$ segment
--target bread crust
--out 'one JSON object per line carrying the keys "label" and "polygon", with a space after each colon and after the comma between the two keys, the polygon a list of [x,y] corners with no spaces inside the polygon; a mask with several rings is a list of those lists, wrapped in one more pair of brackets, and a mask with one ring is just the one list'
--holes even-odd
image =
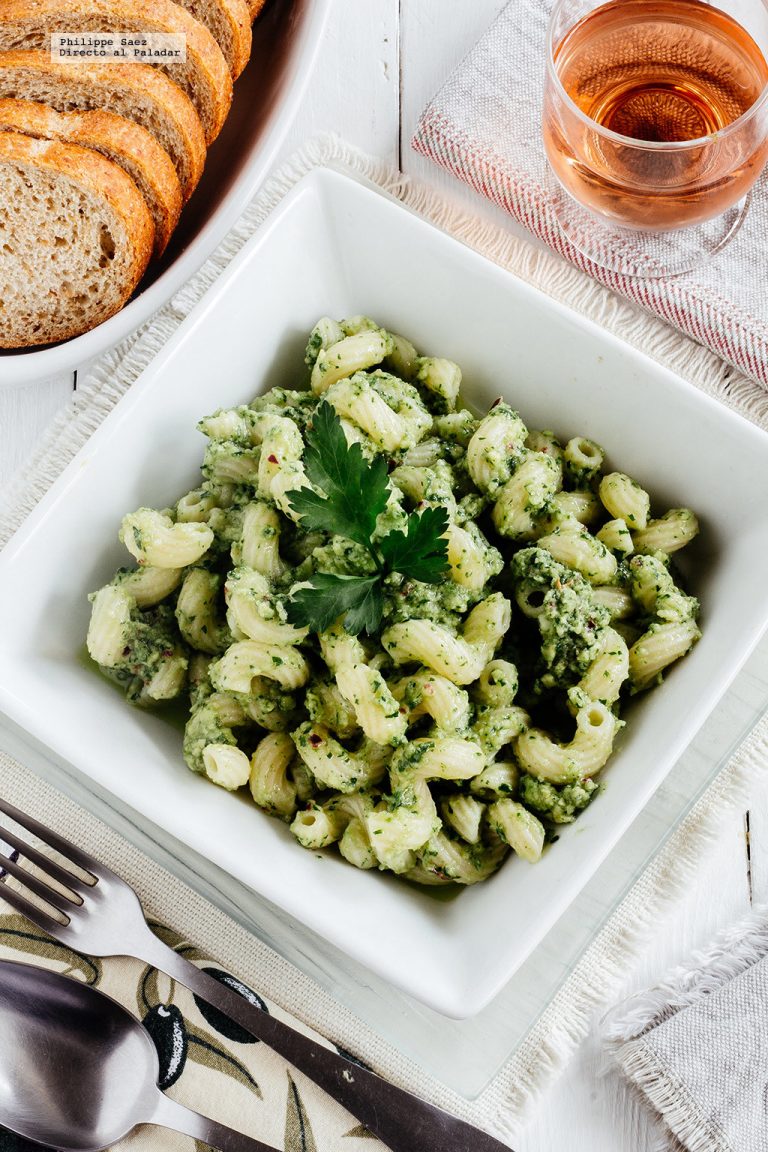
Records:
{"label": "bread crust", "polygon": [[[87,61],[74,65],[51,61],[49,52],[41,50],[0,52],[0,91],[4,96],[25,97],[24,84],[37,81],[61,90],[62,103],[71,103],[72,92],[76,91],[83,104],[83,110],[113,107],[117,93],[124,96],[127,102],[135,101],[141,106],[149,104],[151,110],[171,124],[183,153],[183,162],[180,156],[173,157],[177,173],[182,183],[183,200],[189,199],[201,176],[206,156],[205,136],[198,115],[186,94],[163,73],[149,65],[136,63],[94,63]],[[35,99],[48,104],[54,102],[48,97],[35,94]],[[135,122],[150,126],[137,117]]]}
{"label": "bread crust", "polygon": [[266,0],[248,0],[248,4],[250,16],[252,23],[259,16],[266,3]]}
{"label": "bread crust", "polygon": [[178,221],[182,204],[181,186],[174,166],[168,154],[148,131],[139,125],[117,114],[103,110],[59,113],[44,104],[18,99],[0,99],[0,131],[11,131],[38,138],[63,141],[93,149],[119,165],[135,182],[147,202],[154,224],[154,256],[160,257]]}
{"label": "bread crust", "polygon": [[218,43],[227,61],[233,80],[237,79],[247,64],[250,57],[252,42],[251,17],[246,0],[209,0],[216,6],[221,21],[227,29],[226,42],[222,44],[213,22],[206,18],[206,4],[198,0],[176,0],[193,16],[206,26]]}
{"label": "bread crust", "polygon": [[[203,124],[207,143],[214,141],[222,126],[232,101],[232,76],[220,48],[205,26],[174,0],[3,0],[0,4],[0,47],[11,49],[20,47],[46,49],[50,33],[65,31],[76,33],[105,31],[182,33],[186,36],[187,62],[144,65],[164,71],[191,99]],[[132,63],[123,67],[138,67]]]}
{"label": "bread crust", "polygon": [[[0,133],[0,164],[11,164],[33,171],[44,171],[58,177],[64,177],[75,183],[89,195],[104,201],[124,223],[126,234],[132,241],[127,275],[116,303],[105,307],[97,323],[101,323],[120,309],[129,299],[145,270],[153,249],[154,229],[149,210],[135,184],[119,166],[98,153],[74,144],[36,139],[12,132]],[[20,347],[72,338],[97,325],[73,323],[70,327],[62,323],[54,333],[50,332],[31,337],[24,346],[10,341],[0,325],[0,347]]]}

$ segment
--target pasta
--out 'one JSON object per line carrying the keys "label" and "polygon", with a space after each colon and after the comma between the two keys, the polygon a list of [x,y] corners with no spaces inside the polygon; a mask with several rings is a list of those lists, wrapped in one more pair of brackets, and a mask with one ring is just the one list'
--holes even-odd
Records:
{"label": "pasta", "polygon": [[497,404],[480,422],[467,447],[467,470],[477,488],[492,495],[512,477],[516,458],[523,455],[527,430],[520,416],[508,405],[502,402]]}
{"label": "pasta", "polygon": [[634,545],[637,552],[648,553],[659,551],[670,554],[686,546],[698,534],[699,528],[697,519],[691,510],[684,508],[668,510],[661,518],[649,521],[644,529],[634,536]]}
{"label": "pasta", "polygon": [[280,522],[276,510],[267,503],[259,501],[247,504],[243,511],[241,533],[239,538],[232,548],[232,558],[235,563],[256,571],[270,580],[275,581],[285,574],[286,567],[279,554]]}
{"label": "pasta", "polygon": [[271,733],[259,741],[250,760],[248,782],[252,797],[257,805],[270,813],[285,819],[291,818],[297,809],[297,787],[289,775],[289,769],[296,756],[296,749],[292,738],[285,733]]}
{"label": "pasta", "polygon": [[135,602],[125,588],[119,585],[103,587],[92,597],[92,609],[87,638],[87,647],[92,659],[104,668],[115,668],[122,658],[130,625],[132,607]]}
{"label": "pasta", "polygon": [[320,349],[312,367],[311,382],[312,391],[316,394],[322,394],[338,380],[348,378],[356,372],[379,364],[388,355],[394,351],[394,345],[388,333],[376,329],[363,331],[344,337],[340,340]]}
{"label": "pasta", "polygon": [[441,830],[435,800],[427,784],[431,780],[468,780],[477,775],[485,763],[481,750],[474,742],[457,738],[443,737],[433,739],[419,738],[403,746],[392,758],[390,774],[393,794],[399,795],[399,803],[394,807],[382,802],[367,816],[366,821],[374,853],[381,864],[395,872],[405,872],[415,864],[414,853]]}
{"label": "pasta", "polygon": [[[286,823],[286,834],[313,852],[331,847],[360,870],[385,869],[419,885],[474,884],[490,877],[510,854],[533,864],[561,824],[571,823],[601,790],[598,781],[625,723],[619,716],[627,698],[654,686],[699,639],[699,602],[682,588],[671,557],[695,538],[699,525],[692,510],[677,507],[653,516],[650,494],[624,472],[606,470],[604,449],[585,435],[561,441],[553,431],[529,430],[518,412],[502,399],[481,417],[460,406],[461,370],[451,359],[420,354],[410,341],[364,316],[318,320],[306,344],[307,391],[276,388],[246,404],[220,409],[199,422],[207,441],[199,484],[166,509],[141,508],[124,516],[118,535],[135,562],[94,593],[86,646],[94,662],[141,707],[179,699],[189,702],[182,753],[189,768],[225,790],[247,789],[257,807]],[[344,485],[350,474],[376,476],[381,497],[369,515]],[[314,429],[324,421],[336,428],[335,457],[324,460]],[[330,523],[311,510],[328,506],[335,489],[344,494]],[[305,608],[323,587],[332,589],[331,610]],[[348,588],[367,589],[358,600],[346,598]]]}
{"label": "pasta", "polygon": [[250,771],[250,763],[247,756],[237,747],[227,744],[209,744],[203,750],[203,764],[206,775],[215,783],[228,790],[236,790],[248,782]]}
{"label": "pasta", "polygon": [[538,525],[538,515],[561,485],[562,472],[556,459],[544,453],[529,451],[496,497],[492,515],[494,525],[500,534],[515,540],[532,540],[541,534]]}
{"label": "pasta", "polygon": [[694,619],[677,622],[652,624],[646,632],[634,643],[629,651],[629,666],[631,681],[636,689],[648,688],[658,678],[664,669],[687,653],[699,637],[700,632]]}
{"label": "pasta", "polygon": [[219,660],[211,665],[209,673],[212,685],[220,690],[249,693],[253,677],[260,676],[274,680],[283,688],[292,689],[302,686],[308,678],[309,668],[303,655],[293,646],[273,644],[261,644],[255,641],[246,640],[233,643]]}
{"label": "pasta", "polygon": [[174,592],[181,582],[184,570],[180,568],[158,568],[146,566],[135,570],[121,570],[116,579],[119,583],[122,591],[130,595],[138,608],[142,609],[151,607],[166,599]]}
{"label": "pasta", "polygon": [[216,615],[221,578],[216,574],[201,568],[189,568],[185,576],[177,597],[175,612],[177,623],[182,637],[191,648],[204,653],[215,654],[223,651],[229,643],[230,635],[223,621],[218,620]]}
{"label": "pasta", "polygon": [[505,798],[494,802],[489,809],[489,819],[501,840],[509,845],[522,858],[532,863],[540,858],[544,846],[545,836],[545,829],[542,823],[533,812],[514,800]]}
{"label": "pasta", "polygon": [[178,569],[197,563],[208,550],[213,542],[213,532],[207,525],[190,522],[173,522],[170,517],[158,511],[144,508],[124,517],[118,537],[141,567],[148,565],[163,569]]}
{"label": "pasta", "polygon": [[604,475],[599,485],[600,500],[613,517],[625,521],[631,530],[639,531],[646,528],[650,507],[650,496],[632,478],[622,473],[615,472]]}
{"label": "pasta", "polygon": [[438,728],[446,732],[463,732],[468,728],[471,715],[471,705],[468,693],[447,678],[431,672],[424,668],[394,683],[391,688],[394,696],[406,710],[406,722],[409,726],[426,714],[430,716]]}
{"label": "pasta", "polygon": [[615,734],[619,723],[605,705],[596,701],[587,704],[578,711],[576,719],[576,733],[567,745],[557,744],[545,731],[529,728],[518,737],[515,748],[517,758],[521,767],[531,776],[555,784],[564,784],[594,776],[606,763],[611,751]]}

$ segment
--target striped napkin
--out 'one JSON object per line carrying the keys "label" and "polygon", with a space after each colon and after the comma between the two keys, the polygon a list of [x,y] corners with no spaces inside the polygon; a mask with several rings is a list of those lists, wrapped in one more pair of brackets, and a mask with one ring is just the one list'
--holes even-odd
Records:
{"label": "striped napkin", "polygon": [[553,250],[610,288],[652,312],[709,348],[763,386],[768,386],[768,177],[765,173],[756,186],[745,224],[732,242],[714,260],[694,272],[665,280],[631,278],[599,268],[570,245],[558,227],[553,207],[558,186],[548,168],[541,136],[541,117],[545,62],[546,25],[553,0],[512,0],[423,112],[412,143],[417,151],[435,161],[502,208]]}

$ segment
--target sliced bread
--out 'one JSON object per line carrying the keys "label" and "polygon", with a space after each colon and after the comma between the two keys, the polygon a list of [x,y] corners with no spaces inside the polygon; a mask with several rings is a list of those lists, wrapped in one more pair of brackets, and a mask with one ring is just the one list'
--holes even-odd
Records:
{"label": "sliced bread", "polygon": [[161,256],[178,221],[182,203],[181,186],[174,166],[168,154],[147,130],[134,122],[114,113],[101,110],[60,113],[41,103],[15,99],[0,99],[0,132],[12,131],[40,139],[59,140],[90,148],[116,163],[132,178],[145,200],[154,224],[154,256]]}
{"label": "sliced bread", "polygon": [[0,5],[0,50],[25,49],[48,49],[52,33],[71,33],[77,35],[88,32],[145,33],[182,33],[186,38],[186,60],[147,65],[163,71],[189,96],[202,122],[207,142],[211,144],[221,129],[232,100],[232,77],[220,48],[206,27],[174,0],[1,0]]}
{"label": "sliced bread", "polygon": [[246,65],[250,56],[252,38],[250,13],[246,0],[177,0],[193,16],[206,26],[220,47],[229,67],[233,80],[238,77]]}
{"label": "sliced bread", "polygon": [[84,333],[117,312],[129,299],[147,264],[153,247],[153,227],[150,213],[139,190],[122,169],[98,153],[80,146],[7,132],[0,134],[0,251],[0,347],[17,348],[63,340]]}
{"label": "sliced bread", "polygon": [[202,172],[206,153],[203,129],[194,108],[186,95],[165,75],[151,66],[137,63],[99,63],[79,62],[75,65],[51,61],[49,52],[40,50],[0,52],[0,98],[16,98],[44,103],[57,111],[108,109],[143,126],[171,157],[180,181],[185,201],[192,194]]}

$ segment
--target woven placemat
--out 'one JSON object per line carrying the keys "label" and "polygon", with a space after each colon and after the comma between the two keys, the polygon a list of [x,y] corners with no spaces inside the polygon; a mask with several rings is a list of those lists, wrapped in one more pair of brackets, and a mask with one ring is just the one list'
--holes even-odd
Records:
{"label": "woven placemat", "polygon": [[[369,1063],[383,1075],[473,1122],[514,1140],[533,1101],[567,1061],[585,1035],[595,1010],[615,997],[630,958],[640,952],[664,909],[690,881],[727,807],[742,805],[757,779],[768,778],[768,724],[756,728],[672,836],[591,945],[518,1050],[476,1099],[470,1102],[431,1078],[306,976],[175,877],[165,872],[110,828],[0,752],[0,788],[10,800],[71,837],[119,871],[137,888],[148,911],[267,999]],[[330,137],[312,141],[269,181],[233,230],[193,279],[145,326],[94,364],[79,384],[76,394],[42,439],[29,466],[7,489],[0,504],[0,547],[4,543],[245,242],[302,175],[319,165],[332,166],[377,186],[458,239],[618,335],[762,427],[768,429],[768,396],[760,387],[710,353],[552,256],[448,203],[431,189]],[[304,1118],[314,1125],[313,1142],[295,1147],[337,1152],[339,1128],[325,1122],[337,1109],[312,1093]],[[364,1133],[343,1140],[351,1152]],[[284,1066],[280,1073],[284,1093],[288,1091]],[[329,1142],[320,1133],[334,1132]]]}

